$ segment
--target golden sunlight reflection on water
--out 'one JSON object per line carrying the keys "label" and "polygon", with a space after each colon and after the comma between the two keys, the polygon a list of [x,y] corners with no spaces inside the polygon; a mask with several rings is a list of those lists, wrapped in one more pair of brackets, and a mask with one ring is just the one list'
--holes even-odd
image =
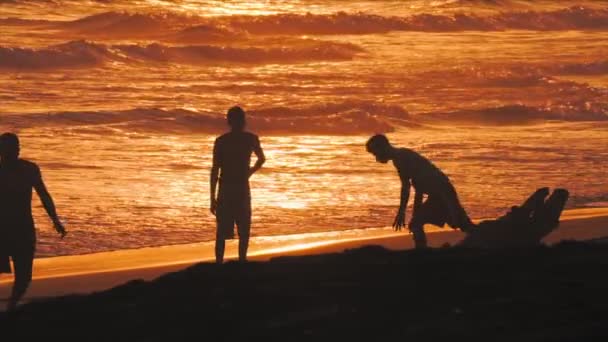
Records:
{"label": "golden sunlight reflection on water", "polygon": [[[379,165],[363,148],[369,134],[386,131],[398,146],[416,148],[450,175],[465,206],[473,217],[494,217],[541,186],[563,186],[572,191],[571,207],[606,202],[608,146],[606,61],[608,32],[600,21],[598,29],[589,29],[579,18],[602,18],[603,2],[580,0],[574,8],[566,1],[389,1],[296,0],[240,1],[199,0],[65,1],[1,1],[0,28],[0,125],[3,130],[17,130],[22,136],[24,157],[39,162],[62,215],[68,221],[73,239],[57,248],[52,230],[39,205],[35,209],[40,235],[40,256],[211,240],[214,236],[214,218],[209,212],[209,171],[213,139],[224,129],[223,114],[231,105],[242,104],[256,122],[269,162],[252,179],[255,236],[306,234],[355,228],[382,227],[391,224],[398,202],[400,183],[391,164]],[[456,21],[468,26],[489,14],[505,19],[482,22],[479,30],[449,29]],[[400,18],[423,13],[413,21],[420,29],[393,30]],[[538,30],[511,29],[500,26],[531,24],[547,25]],[[529,20],[529,11],[541,13],[537,20]],[[244,21],[234,27],[228,23],[235,18]],[[467,13],[454,18],[450,13]],[[546,122],[558,118],[567,122]]]}

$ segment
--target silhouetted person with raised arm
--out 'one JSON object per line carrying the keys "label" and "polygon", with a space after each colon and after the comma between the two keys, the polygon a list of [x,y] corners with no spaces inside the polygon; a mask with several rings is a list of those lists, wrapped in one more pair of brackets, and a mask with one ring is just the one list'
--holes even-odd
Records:
{"label": "silhouetted person with raised arm", "polygon": [[56,212],[54,203],[43,181],[39,167],[34,163],[19,158],[20,150],[20,144],[17,135],[10,133],[3,133],[0,138],[0,272],[11,273],[9,257],[13,260],[15,280],[8,306],[8,311],[14,310],[28,288],[32,278],[32,272],[36,241],[35,227],[32,212],[32,189],[35,189],[41,200],[46,211],[53,222],[55,228],[62,238],[66,235],[66,231],[59,219]]}
{"label": "silhouetted person with raised arm", "polygon": [[[402,183],[400,205],[393,223],[394,230],[401,230],[405,225],[406,210],[410,194],[410,187],[413,186],[415,190],[412,218],[409,224],[409,228],[412,232],[416,248],[427,248],[426,236],[423,229],[425,224],[431,224],[441,227],[447,224],[453,228],[459,228],[466,232],[472,225],[471,221],[460,203],[456,192],[447,176],[426,158],[410,149],[393,147],[385,135],[376,135],[369,139],[366,145],[367,151],[373,154],[378,162],[385,163],[392,160],[397,170]],[[423,202],[423,195],[427,195],[427,199]]]}
{"label": "silhouetted person with raised arm", "polygon": [[[225,240],[234,238],[234,227],[236,223],[239,239],[239,259],[242,263],[247,260],[247,252],[249,243],[251,220],[251,201],[249,177],[259,170],[266,161],[258,136],[245,131],[246,122],[245,113],[242,108],[236,106],[229,109],[227,116],[227,121],[231,131],[216,139],[214,146],[210,183],[211,206],[210,210],[216,217],[217,226],[215,251],[217,263],[222,263],[224,258]],[[257,160],[253,167],[250,166],[252,152],[257,156]],[[216,187],[219,180],[219,191],[216,198]]]}

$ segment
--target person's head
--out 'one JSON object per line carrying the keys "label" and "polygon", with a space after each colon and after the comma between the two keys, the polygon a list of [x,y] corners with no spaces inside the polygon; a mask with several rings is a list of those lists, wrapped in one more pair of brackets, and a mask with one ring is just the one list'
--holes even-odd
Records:
{"label": "person's head", "polygon": [[2,160],[9,160],[18,159],[20,151],[20,146],[19,139],[17,135],[13,133],[5,133],[0,136],[0,156]]}
{"label": "person's head", "polygon": [[233,131],[240,131],[244,129],[246,124],[245,116],[245,112],[242,108],[238,106],[234,106],[228,110],[227,117],[228,124]]}
{"label": "person's head", "polygon": [[377,161],[381,163],[387,163],[392,157],[392,152],[393,148],[386,136],[381,134],[377,134],[370,138],[367,143],[366,146],[367,151],[375,156]]}

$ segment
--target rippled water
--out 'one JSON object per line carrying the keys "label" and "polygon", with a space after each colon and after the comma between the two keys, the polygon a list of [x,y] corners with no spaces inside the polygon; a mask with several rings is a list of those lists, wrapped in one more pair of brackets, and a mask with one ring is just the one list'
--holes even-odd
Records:
{"label": "rippled water", "polygon": [[362,147],[370,133],[385,132],[400,145],[420,150],[451,176],[471,217],[495,216],[540,186],[566,186],[573,194],[569,206],[583,206],[608,200],[606,169],[608,138],[608,2],[604,1],[395,1],[86,1],[16,1],[0,2],[0,129],[17,131],[22,135],[24,156],[38,162],[72,232],[71,238],[58,245],[40,207],[35,208],[40,232],[40,256],[211,240],[214,235],[213,217],[208,213],[208,178],[212,141],[225,129],[223,115],[229,106],[241,103],[250,113],[251,129],[259,133],[268,158],[267,166],[252,179],[254,202],[254,234],[259,236],[385,226],[391,223],[398,201],[400,183],[391,165],[376,164]]}

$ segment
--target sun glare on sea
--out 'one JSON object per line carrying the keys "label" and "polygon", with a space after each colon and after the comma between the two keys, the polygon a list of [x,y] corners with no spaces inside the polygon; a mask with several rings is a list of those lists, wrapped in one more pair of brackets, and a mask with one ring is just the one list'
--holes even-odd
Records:
{"label": "sun glare on sea", "polygon": [[270,1],[204,1],[204,3],[197,1],[189,1],[178,4],[172,1],[154,0],[147,1],[153,6],[170,9],[174,11],[176,10],[197,15],[221,16],[240,15],[247,15],[254,16],[275,14],[297,6],[297,4],[292,4],[286,3],[281,6],[270,6]]}

